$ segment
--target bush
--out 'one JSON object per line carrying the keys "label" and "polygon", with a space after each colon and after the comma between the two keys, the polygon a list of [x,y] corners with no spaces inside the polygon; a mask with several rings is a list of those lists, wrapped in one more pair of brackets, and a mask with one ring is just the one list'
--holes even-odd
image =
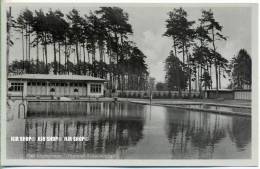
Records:
{"label": "bush", "polygon": [[173,97],[172,96],[171,92],[169,90],[168,97],[169,98]]}
{"label": "bush", "polygon": [[189,96],[187,95],[183,95],[183,99],[189,99]]}
{"label": "bush", "polygon": [[153,95],[153,98],[158,98],[157,94],[155,92]]}
{"label": "bush", "polygon": [[178,96],[175,92],[174,97],[175,100],[176,98],[177,100]]}
{"label": "bush", "polygon": [[138,93],[137,96],[139,98],[141,98],[141,93]]}
{"label": "bush", "polygon": [[163,94],[163,98],[167,98],[168,96],[168,94],[164,92]]}
{"label": "bush", "polygon": [[203,98],[202,94],[199,94],[198,98],[200,99],[204,99]]}
{"label": "bush", "polygon": [[126,97],[126,93],[124,92],[120,92],[119,95],[119,97],[125,98]]}

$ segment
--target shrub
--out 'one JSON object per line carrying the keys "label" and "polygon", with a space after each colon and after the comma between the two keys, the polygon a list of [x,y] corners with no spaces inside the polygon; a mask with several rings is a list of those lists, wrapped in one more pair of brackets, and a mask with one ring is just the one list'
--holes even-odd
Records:
{"label": "shrub", "polygon": [[177,99],[178,97],[176,93],[174,95],[174,99]]}
{"label": "shrub", "polygon": [[157,94],[155,93],[154,92],[152,97],[154,98],[158,98]]}
{"label": "shrub", "polygon": [[183,95],[183,99],[189,99],[189,95]]}
{"label": "shrub", "polygon": [[171,98],[172,96],[171,92],[169,90],[168,94],[168,98]]}
{"label": "shrub", "polygon": [[141,98],[141,93],[138,93],[137,96],[139,98]]}
{"label": "shrub", "polygon": [[124,97],[125,95],[125,93],[124,92],[120,92],[120,94],[118,94],[118,97]]}

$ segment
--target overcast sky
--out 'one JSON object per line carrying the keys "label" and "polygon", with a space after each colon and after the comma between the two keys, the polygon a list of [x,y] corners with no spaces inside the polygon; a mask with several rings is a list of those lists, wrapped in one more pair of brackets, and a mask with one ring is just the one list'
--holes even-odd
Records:
{"label": "overcast sky", "polygon": [[[228,37],[228,41],[217,42],[217,51],[223,55],[228,60],[238,53],[238,51],[242,48],[246,49],[251,56],[251,7],[221,7],[205,6],[198,5],[191,7],[192,6],[174,5],[175,4],[155,6],[147,4],[145,5],[113,5],[123,8],[129,15],[129,21],[132,26],[134,32],[132,36],[133,40],[147,57],[146,62],[148,65],[151,76],[156,78],[156,81],[164,81],[165,76],[164,65],[165,58],[167,57],[171,48],[172,42],[170,38],[161,36],[165,31],[165,20],[168,18],[167,13],[173,9],[173,8],[184,7],[188,14],[188,19],[197,21],[200,18],[202,9],[212,9],[216,20],[223,26],[222,34]],[[60,5],[62,4],[53,4],[49,6],[45,4],[38,5],[26,4],[12,5],[12,14],[15,19],[23,9],[27,8],[33,10],[40,8],[47,12],[50,8],[54,10],[59,9],[66,13],[73,8],[79,9],[81,15],[88,14],[90,10],[94,11],[100,6],[106,6],[102,5],[72,4]],[[15,39],[15,43],[10,52],[10,60],[20,60],[21,56],[16,54],[21,53],[21,41],[15,37],[19,37],[17,33],[13,33],[13,39]],[[227,80],[223,80],[223,87],[228,84]]]}

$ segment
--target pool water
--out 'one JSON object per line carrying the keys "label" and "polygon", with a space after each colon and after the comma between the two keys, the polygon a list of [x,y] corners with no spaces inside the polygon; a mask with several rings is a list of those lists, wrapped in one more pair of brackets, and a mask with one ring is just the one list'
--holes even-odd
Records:
{"label": "pool water", "polygon": [[[27,106],[27,114],[25,118],[19,117],[16,110],[9,110],[7,120],[7,158],[10,159],[114,159],[247,159],[251,157],[251,118],[238,116],[230,116],[173,108],[157,106],[153,106],[123,102],[29,102]],[[85,141],[35,141],[11,142],[11,136],[18,136],[45,137],[49,136],[58,137],[84,137],[89,139]]]}

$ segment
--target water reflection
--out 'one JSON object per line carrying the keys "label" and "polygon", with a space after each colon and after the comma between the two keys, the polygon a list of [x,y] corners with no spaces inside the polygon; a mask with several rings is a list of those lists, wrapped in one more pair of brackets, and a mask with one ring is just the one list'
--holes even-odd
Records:
{"label": "water reflection", "polygon": [[187,104],[183,105],[179,105],[177,106],[192,108],[203,109],[214,110],[223,111],[238,112],[247,113],[251,113],[251,108],[239,107],[231,107],[227,106],[215,105],[199,104],[192,104],[188,105]]}
{"label": "water reflection", "polygon": [[[18,118],[15,109],[10,110],[10,117],[7,122],[7,158],[46,159],[109,159],[196,159],[248,159],[251,155],[251,118],[236,116],[231,116],[192,111],[182,109],[162,107],[120,102],[30,102],[27,106],[27,114],[26,118]],[[52,137],[87,137],[89,141],[38,141],[16,142],[9,141],[11,136]]]}
{"label": "water reflection", "polygon": [[136,144],[143,136],[142,132],[144,123],[144,106],[134,106],[130,104],[126,104],[99,102],[88,103],[84,102],[73,104],[61,102],[57,103],[49,103],[47,102],[42,104],[36,103],[30,103],[28,106],[28,114],[25,123],[25,136],[42,137],[52,136],[54,137],[83,136],[88,138],[88,141],[83,142],[61,141],[51,142],[45,141],[25,142],[24,149],[24,158],[87,158],[122,158],[119,156],[123,155],[127,148]]}
{"label": "water reflection", "polygon": [[233,118],[232,124],[228,126],[228,130],[227,130],[231,139],[236,145],[237,148],[241,151],[245,150],[247,145],[251,142],[251,120],[249,119],[245,120],[244,118],[240,117],[233,117],[232,120]]}
{"label": "water reflection", "polygon": [[[172,158],[180,158],[180,159],[193,157],[210,159],[215,158],[223,158],[218,152],[219,147],[227,148],[227,152],[230,145],[233,141],[236,145],[237,149],[240,149],[248,145],[251,140],[251,119],[243,117],[235,116],[228,116],[199,112],[190,111],[178,109],[173,110],[168,108],[167,113],[166,133],[169,141],[172,146]],[[227,140],[227,134],[231,139],[232,140]],[[230,152],[228,152],[232,155],[236,155]],[[233,158],[231,156],[227,158]],[[171,113],[174,111],[176,113]],[[216,148],[218,150],[215,152]]]}

